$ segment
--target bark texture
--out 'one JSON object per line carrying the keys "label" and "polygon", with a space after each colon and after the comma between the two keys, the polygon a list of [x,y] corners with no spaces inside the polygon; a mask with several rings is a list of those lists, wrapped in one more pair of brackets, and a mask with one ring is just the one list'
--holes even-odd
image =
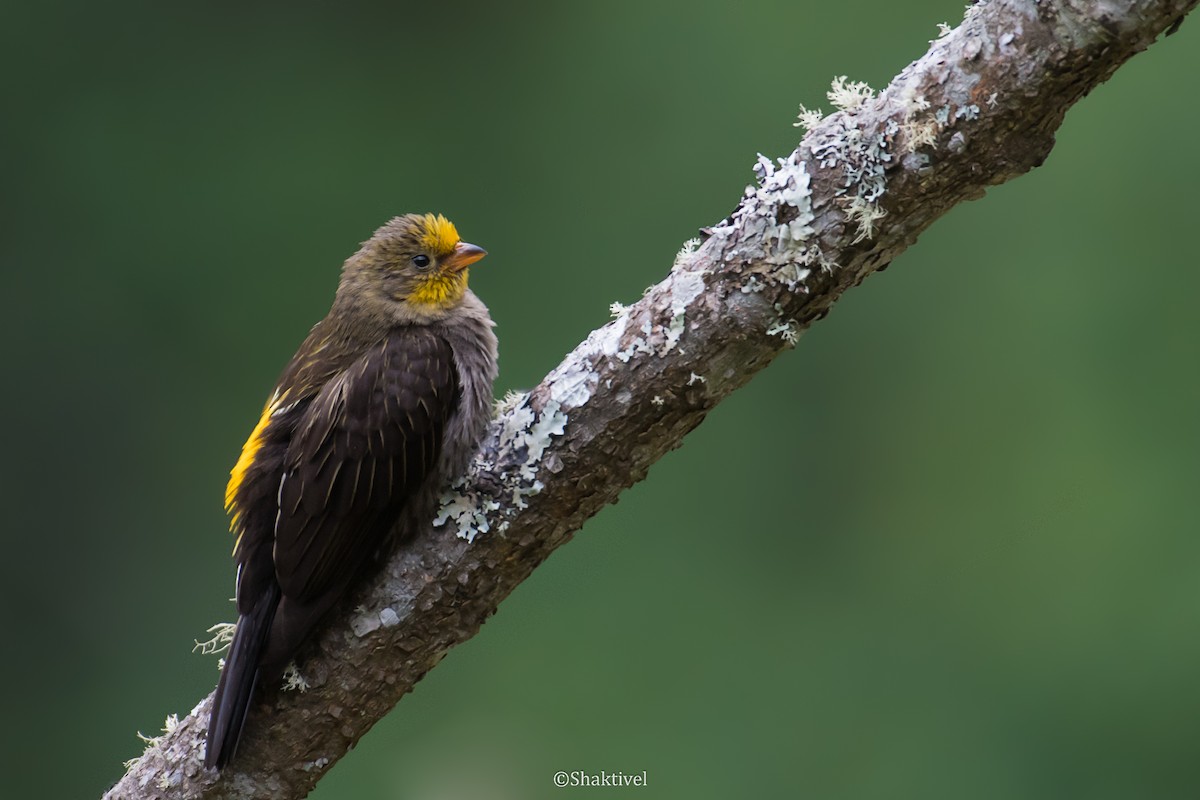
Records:
{"label": "bark texture", "polygon": [[1184,16],[1199,0],[991,0],[969,8],[965,20],[875,97],[850,84],[835,94],[841,110],[815,124],[794,152],[776,163],[760,158],[752,185],[728,219],[706,230],[699,248],[684,248],[666,279],[573,350],[531,393],[506,404],[492,424],[483,452],[461,484],[448,492],[437,521],[403,546],[358,592],[301,662],[307,691],[266,692],[252,712],[235,762],[221,774],[202,768],[210,696],[138,758],[105,798],[296,798],[305,796],[325,772],[453,646],[471,637],[504,597],[553,551],[700,423],[711,408],[773,360],[849,288],[888,264],[949,208],[1044,162],[1067,109]]}

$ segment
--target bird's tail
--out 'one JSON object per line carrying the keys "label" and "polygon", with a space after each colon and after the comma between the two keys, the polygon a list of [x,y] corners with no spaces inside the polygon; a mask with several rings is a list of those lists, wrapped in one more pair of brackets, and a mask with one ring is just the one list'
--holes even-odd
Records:
{"label": "bird's tail", "polygon": [[234,755],[258,679],[260,655],[279,602],[279,588],[275,586],[263,596],[249,612],[239,617],[234,637],[226,658],[212,704],[206,744],[205,767],[222,769]]}

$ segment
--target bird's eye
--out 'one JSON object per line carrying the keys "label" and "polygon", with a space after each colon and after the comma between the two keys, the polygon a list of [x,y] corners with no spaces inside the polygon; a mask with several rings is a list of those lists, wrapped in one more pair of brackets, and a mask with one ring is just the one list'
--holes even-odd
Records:
{"label": "bird's eye", "polygon": [[412,257],[412,264],[418,269],[426,269],[431,265],[431,260],[427,255],[419,254]]}

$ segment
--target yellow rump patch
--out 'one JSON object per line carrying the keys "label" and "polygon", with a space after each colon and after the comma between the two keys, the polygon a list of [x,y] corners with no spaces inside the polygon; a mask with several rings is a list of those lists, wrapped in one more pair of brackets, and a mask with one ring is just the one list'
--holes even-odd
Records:
{"label": "yellow rump patch", "polygon": [[225,511],[232,513],[231,530],[238,530],[243,512],[236,507],[236,498],[250,468],[263,444],[263,433],[270,421],[273,411],[278,407],[280,398],[274,397],[266,405],[259,420],[244,445],[239,458],[231,472],[225,495]]}
{"label": "yellow rump patch", "polygon": [[439,256],[444,256],[451,253],[460,240],[459,235],[454,224],[441,215],[426,214],[422,219],[423,229],[420,243],[431,252]]}

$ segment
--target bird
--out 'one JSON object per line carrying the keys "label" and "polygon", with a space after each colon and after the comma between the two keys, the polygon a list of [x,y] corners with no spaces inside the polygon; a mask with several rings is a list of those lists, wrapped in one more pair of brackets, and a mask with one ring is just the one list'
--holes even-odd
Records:
{"label": "bird", "polygon": [[404,214],[385,223],[345,262],[329,313],[313,327],[283,371],[230,474],[224,501],[235,540],[237,623],[211,707],[205,754],[205,767],[223,769],[234,756],[257,686],[280,678],[293,657],[379,554],[433,517],[442,486],[463,472],[477,451],[491,414],[498,345],[488,310],[468,286],[469,267],[487,254],[483,248],[462,241],[454,224],[439,214]]}

